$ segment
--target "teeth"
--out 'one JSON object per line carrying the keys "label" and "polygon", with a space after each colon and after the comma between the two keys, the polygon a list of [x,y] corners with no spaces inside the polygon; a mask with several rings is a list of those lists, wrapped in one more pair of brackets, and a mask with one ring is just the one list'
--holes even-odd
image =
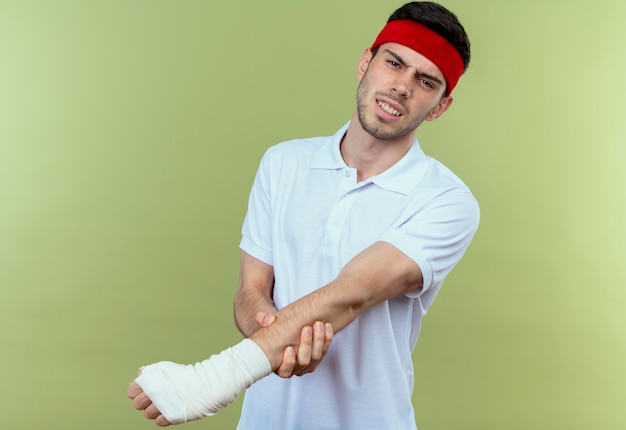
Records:
{"label": "teeth", "polygon": [[378,101],[378,104],[384,111],[394,116],[400,116],[400,112],[389,105],[387,103]]}

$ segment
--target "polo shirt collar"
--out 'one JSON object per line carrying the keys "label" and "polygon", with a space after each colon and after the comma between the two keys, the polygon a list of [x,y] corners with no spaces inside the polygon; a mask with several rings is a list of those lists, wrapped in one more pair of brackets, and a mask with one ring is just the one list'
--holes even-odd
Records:
{"label": "polo shirt collar", "polygon": [[340,169],[348,167],[345,163],[340,152],[340,147],[341,141],[346,133],[350,123],[350,121],[342,127],[322,145],[317,150],[312,159],[311,168],[318,169]]}
{"label": "polo shirt collar", "polygon": [[[369,178],[359,185],[364,185],[368,183],[373,183],[382,188],[390,191],[408,195],[411,191],[422,178],[426,172],[428,164],[428,158],[420,147],[418,140],[415,138],[408,152],[395,164],[385,171],[378,175]],[[349,121],[332,136],[317,150],[312,159],[311,168],[318,169],[325,169],[334,170],[348,168],[340,153],[340,144],[350,124]]]}

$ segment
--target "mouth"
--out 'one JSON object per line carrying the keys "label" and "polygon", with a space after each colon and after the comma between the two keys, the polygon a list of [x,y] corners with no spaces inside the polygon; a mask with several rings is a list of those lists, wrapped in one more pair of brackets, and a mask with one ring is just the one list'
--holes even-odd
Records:
{"label": "mouth", "polygon": [[400,111],[389,104],[383,101],[377,99],[377,103],[380,108],[386,113],[395,117],[399,117],[403,114]]}

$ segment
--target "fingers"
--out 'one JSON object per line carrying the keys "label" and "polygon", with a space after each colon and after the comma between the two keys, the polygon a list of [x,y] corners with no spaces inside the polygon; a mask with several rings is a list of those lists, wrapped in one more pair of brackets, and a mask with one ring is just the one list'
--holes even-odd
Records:
{"label": "fingers", "polygon": [[127,394],[133,401],[133,406],[138,410],[143,410],[146,418],[155,420],[155,423],[159,426],[168,426],[172,424],[162,415],[158,409],[135,381],[132,381],[127,390]]}
{"label": "fingers", "polygon": [[144,416],[149,419],[155,419],[162,414],[160,412],[154,404],[150,403],[144,410]]}
{"label": "fingers", "polygon": [[306,326],[302,328],[296,354],[295,347],[290,346],[285,349],[281,365],[275,373],[282,378],[288,378],[295,375],[300,376],[314,371],[319,365],[329,349],[333,339],[333,329],[331,324],[318,321],[311,326]]}
{"label": "fingers", "polygon": [[297,356],[297,363],[298,367],[302,368],[308,366],[311,361],[313,346],[313,330],[311,326],[306,326],[301,329],[300,342],[298,347]]}
{"label": "fingers", "polygon": [[164,427],[167,426],[171,425],[171,424],[163,415],[159,415],[155,420],[155,424],[158,426]]}
{"label": "fingers", "polygon": [[319,321],[314,324],[313,329],[313,341],[310,356],[311,361],[317,361],[321,359],[323,355],[323,351],[325,343],[325,339],[324,324]]}
{"label": "fingers", "polygon": [[298,376],[313,372],[319,365],[329,349],[333,338],[333,331],[331,323],[323,323],[318,321],[313,324],[312,332],[305,327],[301,332],[300,344],[298,350],[298,366],[295,373]]}
{"label": "fingers", "polygon": [[130,384],[127,390],[127,394],[129,398],[134,399],[139,394],[143,392],[140,386],[133,380]]}
{"label": "fingers", "polygon": [[149,407],[152,403],[151,401],[145,393],[141,392],[133,399],[133,404],[136,410],[144,410]]}
{"label": "fingers", "polygon": [[332,342],[334,336],[334,332],[332,324],[328,323],[324,324],[324,344],[322,350],[322,357],[325,356],[329,349]]}
{"label": "fingers", "polygon": [[127,393],[128,397],[132,399],[134,407],[138,410],[144,410],[152,404],[152,403],[148,397],[143,391],[139,385],[134,381],[132,381],[127,389]]}
{"label": "fingers", "polygon": [[325,324],[319,321],[314,324],[313,331],[313,340],[310,357],[311,368],[307,369],[309,373],[314,370],[319,364],[328,351],[333,338],[333,329],[330,323]]}
{"label": "fingers", "polygon": [[283,378],[288,378],[292,376],[296,365],[296,355],[295,350],[292,346],[288,346],[285,350],[283,356],[283,360],[279,368],[275,373],[279,376]]}

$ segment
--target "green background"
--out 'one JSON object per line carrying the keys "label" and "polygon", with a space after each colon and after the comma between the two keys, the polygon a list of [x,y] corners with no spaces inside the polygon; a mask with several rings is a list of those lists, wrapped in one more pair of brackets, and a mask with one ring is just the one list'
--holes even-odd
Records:
{"label": "green background", "polygon": [[[354,104],[357,61],[399,2],[366,0],[272,1],[0,1],[0,427],[8,429],[154,429],[131,405],[124,393],[138,366],[160,360],[194,362],[239,340],[232,319],[232,299],[238,276],[238,243],[249,190],[260,158],[266,147],[285,139],[332,133],[350,117]],[[426,321],[415,353],[416,373],[415,407],[420,430],[471,429],[626,429],[623,407],[626,396],[626,228],[625,117],[626,34],[622,22],[626,9],[621,1],[527,0],[444,0],[465,25],[473,44],[473,63],[455,91],[455,105],[441,119],[417,132],[425,150],[448,165],[469,184],[482,205],[482,225],[465,258],[449,277]],[[241,400],[216,416],[184,428],[234,429]]]}

